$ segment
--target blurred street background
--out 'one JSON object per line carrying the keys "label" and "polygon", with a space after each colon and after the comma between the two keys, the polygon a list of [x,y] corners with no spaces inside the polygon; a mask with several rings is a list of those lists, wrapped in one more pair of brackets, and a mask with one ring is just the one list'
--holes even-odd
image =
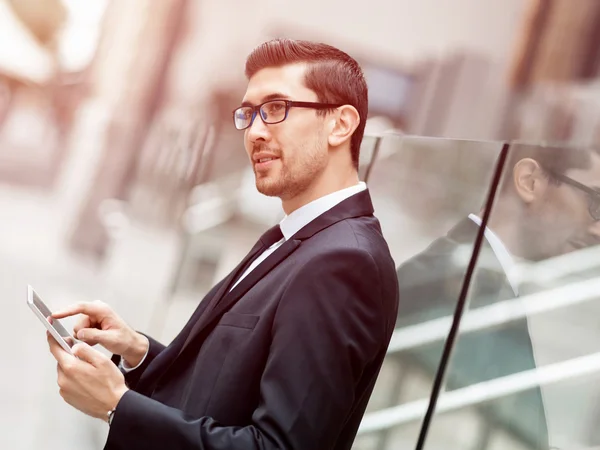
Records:
{"label": "blurred street background", "polygon": [[[181,328],[206,291],[244,256],[258,235],[283,217],[279,201],[257,194],[240,133],[231,127],[231,112],[245,93],[244,63],[246,55],[260,42],[277,36],[324,41],[347,51],[363,65],[369,86],[370,111],[361,159],[361,176],[369,180],[378,214],[397,264],[416,253],[466,213],[478,210],[485,199],[501,140],[558,141],[574,145],[600,146],[600,3],[596,0],[373,0],[368,3],[349,0],[291,2],[270,0],[243,2],[236,0],[0,0],[0,294],[4,324],[0,329],[5,355],[0,373],[0,449],[101,449],[107,433],[107,424],[84,416],[64,403],[57,392],[55,363],[47,349],[44,330],[25,304],[27,284],[31,284],[53,310],[77,301],[100,299],[109,303],[132,325],[168,343]],[[527,449],[526,441],[497,425],[483,445],[479,432],[456,434],[457,422],[477,430],[482,419],[470,410],[454,417],[430,443],[430,449]],[[356,445],[357,450],[413,448],[420,421],[413,419],[390,434],[360,432]],[[402,403],[428,397],[433,373],[417,373],[407,379],[408,393]],[[369,411],[387,407],[385,388],[396,372],[386,366]]]}

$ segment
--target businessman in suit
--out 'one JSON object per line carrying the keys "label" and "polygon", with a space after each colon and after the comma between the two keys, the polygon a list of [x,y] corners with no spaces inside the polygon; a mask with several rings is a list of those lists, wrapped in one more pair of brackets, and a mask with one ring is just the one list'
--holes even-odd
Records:
{"label": "businessman in suit", "polygon": [[[484,234],[484,239],[470,289],[469,309],[473,310],[500,301],[516,298],[523,293],[514,271],[516,260],[538,261],[600,243],[600,153],[594,150],[514,144],[510,150],[506,173],[493,211]],[[476,237],[481,225],[481,213],[469,215],[452,229],[447,235],[436,240],[424,251],[398,267],[401,303],[396,327],[400,328],[436,318],[453,314]],[[491,328],[458,336],[447,374],[448,389],[454,389],[536,368],[535,358],[526,318]],[[533,449],[548,449],[548,435],[543,400],[539,388],[516,394],[480,406],[480,410],[490,422],[498,422]],[[443,342],[411,350],[405,356],[424,366],[437,368],[441,356]]]}
{"label": "businessman in suit", "polygon": [[[132,330],[104,303],[82,303],[55,314],[53,318],[84,314],[74,331],[86,343],[75,346],[76,359],[67,354],[49,337],[50,348],[58,363],[58,382],[63,399],[81,411],[110,422],[106,449],[350,449],[386,352],[397,314],[398,290],[395,267],[374,212],[368,191],[357,175],[359,150],[367,114],[367,88],[360,66],[350,56],[331,46],[303,41],[274,40],[257,47],[246,60],[247,90],[241,106],[233,112],[234,125],[244,132],[245,147],[255,173],[257,190],[266,195],[280,197],[286,215],[280,224],[267,231],[238,266],[205,296],[179,335],[167,346]],[[100,343],[112,352],[114,364],[86,344]]]}

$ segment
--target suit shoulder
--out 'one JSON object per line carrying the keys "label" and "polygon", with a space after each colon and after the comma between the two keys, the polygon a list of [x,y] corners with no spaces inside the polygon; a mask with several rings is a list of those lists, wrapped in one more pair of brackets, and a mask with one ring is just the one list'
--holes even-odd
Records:
{"label": "suit shoulder", "polygon": [[350,218],[342,220],[323,230],[317,235],[321,241],[329,243],[329,246],[336,247],[353,248],[363,250],[375,257],[379,257],[378,253],[389,254],[389,248],[385,239],[383,236],[379,222],[374,216],[364,216],[362,217]]}
{"label": "suit shoulder", "polygon": [[472,252],[473,248],[466,244],[462,245],[446,237],[443,237],[436,240],[426,248],[426,249],[400,264],[397,271],[400,278],[411,279],[416,282],[413,276],[416,275],[418,279],[423,277],[426,279],[433,277],[437,278],[443,274],[449,275],[454,272],[460,272],[465,268],[468,260],[462,256],[468,255]]}

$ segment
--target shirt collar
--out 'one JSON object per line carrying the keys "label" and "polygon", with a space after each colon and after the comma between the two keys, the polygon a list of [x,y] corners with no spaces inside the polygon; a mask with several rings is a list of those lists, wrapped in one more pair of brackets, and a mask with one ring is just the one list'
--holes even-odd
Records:
{"label": "shirt collar", "polygon": [[[501,265],[512,288],[516,295],[518,295],[518,284],[516,278],[516,272],[517,266],[514,258],[501,240],[490,228],[486,227],[484,231],[484,235],[491,248]],[[480,217],[474,214],[469,214],[469,218],[479,226],[483,225]]]}
{"label": "shirt collar", "polygon": [[285,216],[280,223],[281,230],[286,241],[288,240],[301,229],[312,221],[338,204],[350,197],[362,191],[366,190],[367,186],[364,182],[359,182],[357,185],[346,188],[329,194],[319,198],[301,207],[290,214]]}

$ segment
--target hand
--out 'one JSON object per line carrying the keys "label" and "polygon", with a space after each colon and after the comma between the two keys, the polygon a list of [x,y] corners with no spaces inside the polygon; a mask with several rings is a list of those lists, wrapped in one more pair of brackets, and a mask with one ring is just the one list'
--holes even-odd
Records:
{"label": "hand", "polygon": [[106,420],[108,412],[116,407],[122,397],[128,389],[125,383],[123,374],[111,360],[85,343],[78,343],[72,348],[74,356],[66,352],[47,331],[47,338],[51,352],[57,361],[58,383],[61,397],[70,405],[90,416]]}
{"label": "hand", "polygon": [[81,314],[85,316],[79,320],[74,327],[74,335],[80,340],[90,345],[100,344],[114,354],[121,355],[129,365],[133,367],[137,366],[148,350],[149,342],[147,338],[131,328],[106,304],[100,301],[79,303],[65,309],[53,313],[52,318],[57,319],[72,316],[76,314]]}

